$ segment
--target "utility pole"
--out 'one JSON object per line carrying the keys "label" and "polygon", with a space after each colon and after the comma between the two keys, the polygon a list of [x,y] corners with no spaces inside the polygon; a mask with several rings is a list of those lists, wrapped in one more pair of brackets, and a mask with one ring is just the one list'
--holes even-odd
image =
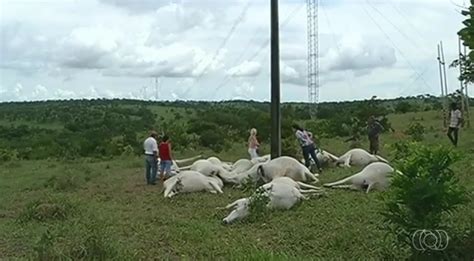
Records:
{"label": "utility pole", "polygon": [[271,90],[271,117],[272,121],[271,126],[272,126],[271,135],[271,158],[273,159],[281,156],[281,121],[280,98],[280,85],[279,52],[279,30],[278,7],[278,0],[271,0],[271,5],[270,9],[271,17],[270,15],[271,21]]}
{"label": "utility pole", "polygon": [[[463,104],[465,107],[465,114],[464,118],[466,119],[467,127],[470,128],[470,108],[469,99],[468,86],[467,82],[464,82],[464,86],[463,87],[463,83],[461,80],[461,94],[464,99],[464,103]],[[467,54],[466,47],[467,46],[464,46],[463,50],[463,54],[465,58]],[[459,37],[459,51],[461,57],[461,40]],[[461,65],[459,65],[460,67],[461,69]],[[464,88],[464,92],[462,91]]]}
{"label": "utility pole", "polygon": [[159,83],[160,83],[162,82],[158,80],[158,77],[155,77],[155,101],[158,101],[159,97]]}
{"label": "utility pole", "polygon": [[447,80],[446,71],[446,65],[444,55],[443,44],[441,40],[440,44],[441,54],[443,70],[444,81],[445,89],[445,94],[447,97],[449,93],[448,90]]}
{"label": "utility pole", "polygon": [[448,103],[448,91],[446,75],[445,63],[442,43],[441,40],[438,46],[438,55],[437,59],[439,64],[440,82],[441,86],[441,99],[443,106],[442,115],[443,113],[443,126],[447,128],[447,112],[449,104]]}
{"label": "utility pole", "polygon": [[443,126],[446,127],[447,127],[447,123],[445,101],[444,102],[445,97],[443,75],[442,70],[441,51],[440,45],[438,42],[437,48],[438,52],[438,56],[437,58],[439,67],[440,83],[441,96],[442,108],[441,113],[442,111]]}

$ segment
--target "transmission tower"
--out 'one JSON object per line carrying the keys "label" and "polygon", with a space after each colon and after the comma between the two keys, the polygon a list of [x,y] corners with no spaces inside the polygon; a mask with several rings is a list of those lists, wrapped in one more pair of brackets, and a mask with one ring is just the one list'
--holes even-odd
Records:
{"label": "transmission tower", "polygon": [[319,0],[307,0],[307,35],[308,47],[307,75],[308,95],[310,106],[310,111],[312,118],[316,114],[319,97],[319,53],[318,30],[318,14]]}

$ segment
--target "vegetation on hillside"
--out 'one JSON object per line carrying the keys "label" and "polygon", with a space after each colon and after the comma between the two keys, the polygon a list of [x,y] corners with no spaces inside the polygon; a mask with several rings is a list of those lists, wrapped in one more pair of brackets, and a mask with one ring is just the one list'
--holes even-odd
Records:
{"label": "vegetation on hillside", "polygon": [[[253,127],[258,128],[258,137],[264,145],[269,143],[271,122],[268,103],[238,101],[209,103],[203,102],[144,102],[129,100],[79,100],[75,101],[57,101],[22,103],[0,103],[0,162],[15,159],[32,159],[63,158],[72,159],[80,157],[108,157],[126,154],[141,154],[141,143],[148,130],[153,129],[169,134],[177,151],[193,151],[206,148],[218,153],[230,149],[233,144],[245,144],[249,129]],[[406,113],[440,108],[441,104],[437,98],[427,95],[402,99],[384,101],[375,99],[361,101],[320,104],[316,119],[311,121],[307,104],[291,103],[282,105],[282,135],[285,155],[295,156],[298,150],[291,128],[292,123],[297,122],[302,124],[316,135],[316,139],[324,146],[324,139],[335,137],[351,137],[357,139],[365,136],[366,119],[371,115],[379,117],[386,130],[392,130],[390,123],[386,117],[387,113]]]}

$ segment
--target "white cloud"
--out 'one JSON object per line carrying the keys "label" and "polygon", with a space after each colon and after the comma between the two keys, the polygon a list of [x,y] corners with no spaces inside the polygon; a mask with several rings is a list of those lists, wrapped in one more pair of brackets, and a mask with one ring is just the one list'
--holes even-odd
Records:
{"label": "white cloud", "polygon": [[261,64],[257,62],[248,61],[244,61],[243,63],[237,66],[231,68],[227,70],[227,73],[234,77],[245,77],[254,76],[258,75],[261,71]]}
{"label": "white cloud", "polygon": [[[260,49],[269,37],[269,1],[252,1],[242,20],[235,24],[248,0],[219,1],[213,0],[87,0],[79,1],[71,0],[57,1],[3,0],[1,4],[2,12],[0,23],[0,68],[1,80],[0,101],[17,100],[50,99],[64,97],[124,97],[147,98],[139,91],[144,85],[153,88],[152,77],[163,78],[162,99],[222,99],[250,95],[248,99],[265,100],[269,99],[269,48]],[[390,97],[428,92],[437,95],[438,77],[434,60],[436,56],[436,42],[444,40],[447,61],[453,60],[457,54],[457,41],[455,32],[461,28],[462,17],[454,12],[455,6],[448,1],[438,0],[369,1],[381,13],[383,17],[364,1],[331,0],[321,1],[319,21],[321,100],[348,99],[374,95]],[[306,19],[304,1],[282,0],[280,4],[280,21],[282,25],[280,36],[281,74],[283,93],[282,100],[307,100],[306,85],[307,72],[306,61]],[[235,31],[222,49],[216,52],[234,25]],[[448,70],[449,82],[456,82],[457,70]],[[413,82],[418,74],[426,70],[423,78]],[[364,10],[368,10],[375,22],[370,19]],[[222,82],[227,83],[216,91]]]}

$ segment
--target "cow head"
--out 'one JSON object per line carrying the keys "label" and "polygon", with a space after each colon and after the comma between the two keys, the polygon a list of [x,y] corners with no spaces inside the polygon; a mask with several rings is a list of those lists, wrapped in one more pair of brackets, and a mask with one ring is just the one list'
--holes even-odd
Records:
{"label": "cow head", "polygon": [[271,181],[271,179],[267,174],[264,169],[264,166],[262,165],[260,165],[257,170],[257,183],[261,181],[263,181],[263,183],[267,183]]}
{"label": "cow head", "polygon": [[234,210],[226,217],[222,220],[222,224],[230,224],[238,220],[240,220],[248,216],[249,214],[249,198],[246,198],[246,199],[239,201]]}
{"label": "cow head", "polygon": [[175,184],[174,184],[172,189],[171,191],[175,193],[179,193],[180,192],[184,189],[184,186],[182,182],[182,178],[181,177],[177,177]]}

